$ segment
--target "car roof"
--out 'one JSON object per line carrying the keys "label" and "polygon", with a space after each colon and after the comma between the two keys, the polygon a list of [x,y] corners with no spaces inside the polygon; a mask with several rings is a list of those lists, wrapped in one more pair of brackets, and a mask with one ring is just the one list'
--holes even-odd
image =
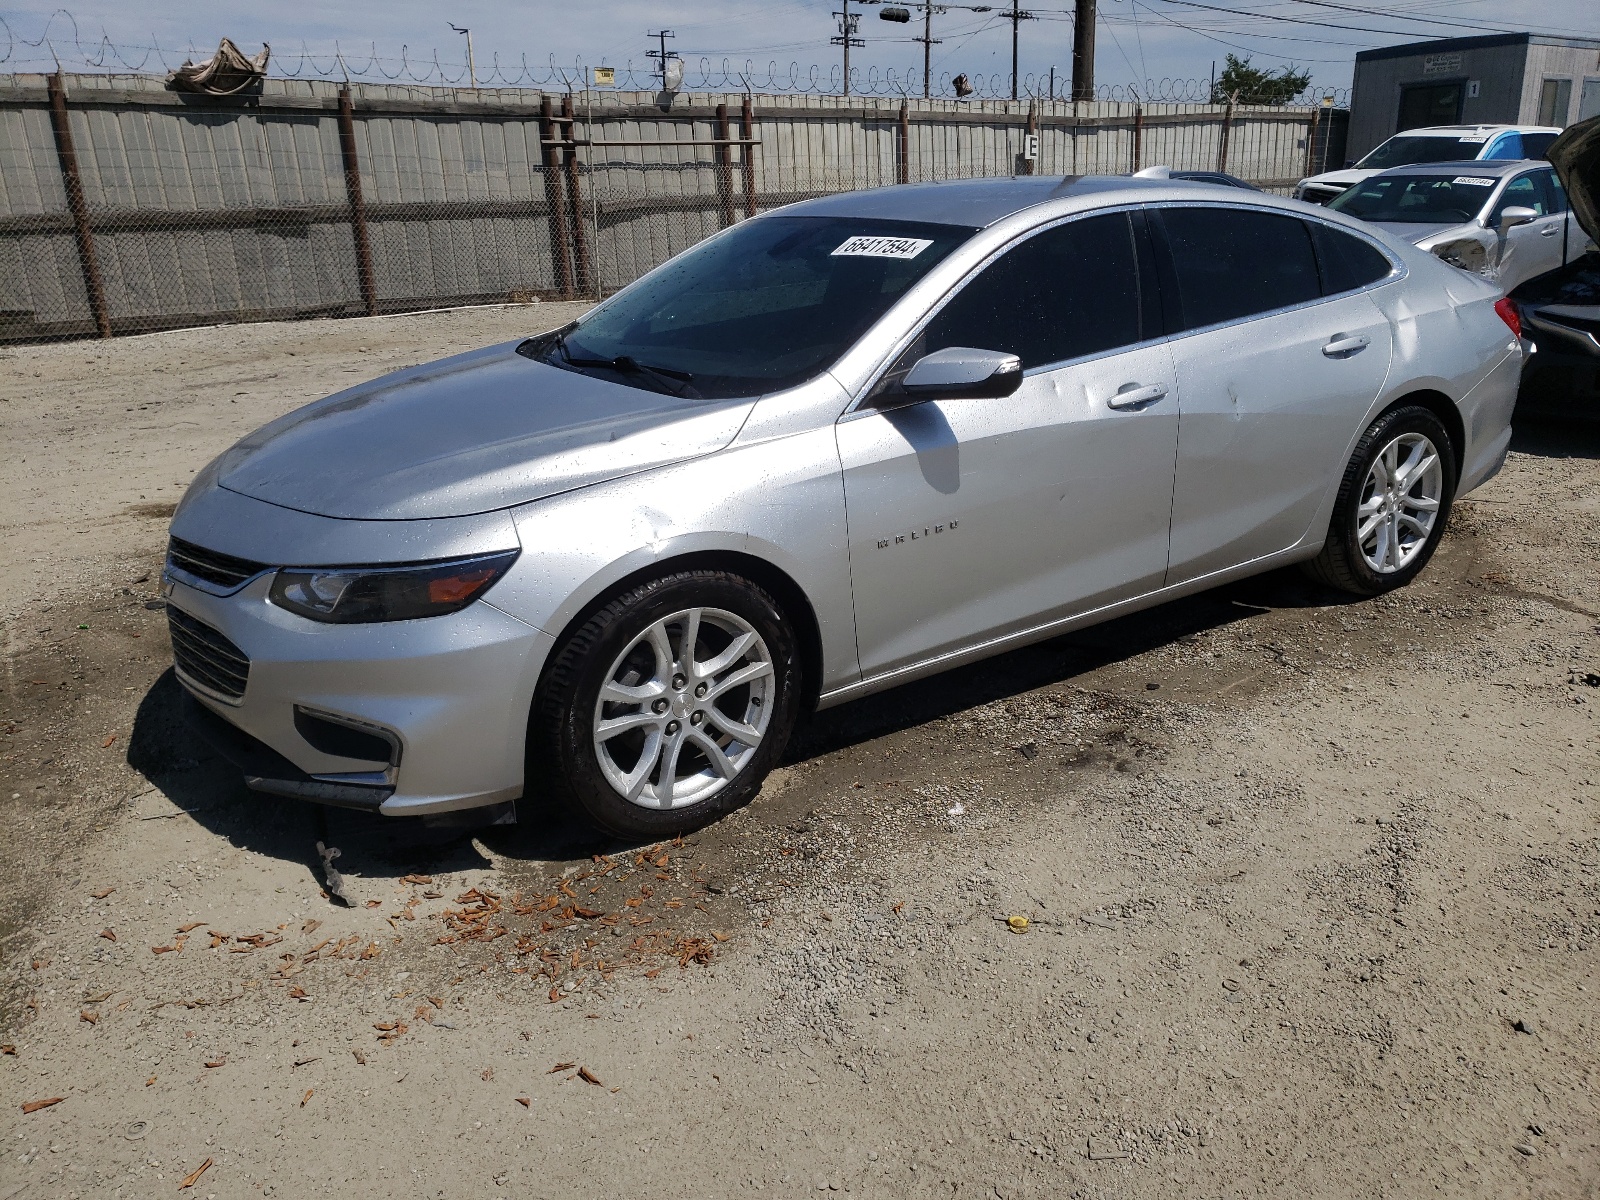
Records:
{"label": "car roof", "polygon": [[1141,179],[1128,176],[1021,176],[940,181],[899,185],[833,194],[793,204],[776,211],[785,215],[836,216],[924,222],[984,228],[1014,214],[1050,201],[1103,196],[1108,203],[1192,196],[1199,190],[1231,193],[1239,199],[1239,190],[1221,185],[1162,179]]}
{"label": "car roof", "polygon": [[1459,136],[1464,133],[1485,134],[1511,131],[1527,133],[1547,133],[1558,134],[1562,131],[1558,128],[1529,125],[1495,124],[1480,124],[1478,125],[1448,125],[1429,127],[1419,127],[1401,131],[1391,136]]}
{"label": "car roof", "polygon": [[1399,166],[1380,172],[1372,178],[1380,178],[1392,176],[1447,175],[1471,174],[1476,176],[1501,178],[1513,175],[1536,166],[1549,167],[1548,163],[1542,160],[1530,159],[1515,160],[1503,159],[1459,160]]}

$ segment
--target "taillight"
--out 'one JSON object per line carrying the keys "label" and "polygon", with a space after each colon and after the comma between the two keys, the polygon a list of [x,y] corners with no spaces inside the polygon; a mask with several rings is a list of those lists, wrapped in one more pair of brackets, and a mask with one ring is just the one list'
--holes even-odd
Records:
{"label": "taillight", "polygon": [[1494,310],[1518,339],[1522,339],[1522,326],[1519,313],[1513,301],[1508,297],[1503,297],[1494,304]]}

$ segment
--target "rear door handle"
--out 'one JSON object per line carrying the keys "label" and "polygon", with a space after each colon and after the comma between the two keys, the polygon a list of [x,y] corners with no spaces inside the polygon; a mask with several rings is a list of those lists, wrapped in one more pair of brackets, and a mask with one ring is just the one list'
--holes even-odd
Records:
{"label": "rear door handle", "polygon": [[1160,400],[1167,395],[1166,385],[1140,385],[1136,383],[1123,384],[1118,391],[1107,400],[1108,407],[1118,410],[1137,409]]}
{"label": "rear door handle", "polygon": [[1365,349],[1370,343],[1370,338],[1363,335],[1352,336],[1340,335],[1332,339],[1322,347],[1322,353],[1329,357],[1338,357],[1351,355]]}

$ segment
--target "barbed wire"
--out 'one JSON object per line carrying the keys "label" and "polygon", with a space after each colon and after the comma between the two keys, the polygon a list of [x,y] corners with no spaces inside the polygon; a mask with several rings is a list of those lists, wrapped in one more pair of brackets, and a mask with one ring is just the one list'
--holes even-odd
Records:
{"label": "barbed wire", "polygon": [[[544,63],[530,63],[526,54],[510,58],[492,52],[469,79],[468,64],[441,61],[437,50],[414,52],[403,44],[398,57],[379,56],[375,41],[365,50],[347,53],[337,41],[332,54],[314,52],[303,43],[299,52],[274,49],[268,68],[270,77],[429,86],[582,90],[591,80],[593,67],[578,56],[569,64],[558,63],[552,54]],[[0,69],[22,74],[32,69],[70,69],[98,73],[154,74],[209,55],[208,49],[118,45],[104,34],[85,45],[74,16],[65,8],[54,11],[37,39],[20,38],[0,14]],[[687,61],[680,91],[836,95],[846,93],[842,67],[771,60],[761,69],[752,58],[740,65],[726,57],[718,63],[702,55],[691,70]],[[1136,83],[1098,85],[1096,100],[1144,103],[1212,103],[1214,84],[1210,79],[1163,78]],[[871,67],[851,70],[848,93],[861,96],[918,98],[923,94],[923,73],[915,68]],[[1070,77],[1064,73],[1027,73],[1018,80],[1017,96],[1030,100],[1070,100]],[[655,63],[636,68],[631,61],[615,70],[615,90],[658,91],[662,82]],[[1011,99],[1010,73],[965,74],[972,99]],[[1291,99],[1273,102],[1298,106],[1322,104],[1349,105],[1349,89],[1309,88]],[[946,71],[929,80],[929,91],[935,98],[957,98],[956,75]],[[64,26],[58,38],[51,33],[60,17]]]}

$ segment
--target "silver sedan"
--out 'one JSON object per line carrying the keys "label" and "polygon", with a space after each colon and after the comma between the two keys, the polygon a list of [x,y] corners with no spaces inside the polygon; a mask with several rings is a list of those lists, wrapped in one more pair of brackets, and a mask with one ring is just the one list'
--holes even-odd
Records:
{"label": "silver sedan", "polygon": [[174,517],[165,580],[176,669],[200,728],[259,791],[401,815],[491,806],[506,820],[520,796],[559,796],[620,837],[651,838],[697,826],[751,800],[802,714],[1283,564],[1300,563],[1330,586],[1372,595],[1407,584],[1434,553],[1453,501],[1500,469],[1523,353],[1512,309],[1492,285],[1327,209],[1212,186],[1133,178],[1021,178],[905,186],[815,199],[740,223],[673,259],[560,331],[396,372],[304,407],[245,438],[199,474]]}
{"label": "silver sedan", "polygon": [[1508,293],[1526,281],[1560,268],[1582,256],[1588,239],[1573,217],[1564,188],[1551,163],[1528,161],[1472,161],[1408,166],[1381,172],[1356,184],[1328,203],[1329,208],[1370,222],[1460,268],[1482,274]]}

